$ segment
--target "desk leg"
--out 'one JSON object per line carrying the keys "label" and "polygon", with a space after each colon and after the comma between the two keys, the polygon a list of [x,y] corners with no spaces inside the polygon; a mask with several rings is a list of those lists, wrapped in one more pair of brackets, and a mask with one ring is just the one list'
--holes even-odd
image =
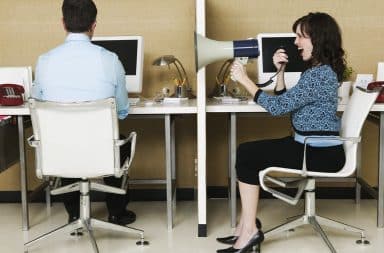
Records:
{"label": "desk leg", "polygon": [[229,185],[230,191],[229,195],[230,209],[231,223],[231,227],[235,227],[236,225],[237,212],[237,208],[236,179],[236,172],[235,168],[236,154],[236,130],[237,132],[236,125],[236,113],[231,112],[233,113],[230,113],[229,132],[229,152],[230,156],[229,167],[229,172],[230,180]]}
{"label": "desk leg", "polygon": [[174,131],[174,125],[173,121],[171,124],[171,117],[168,113],[166,116],[165,114],[165,149],[166,171],[166,181],[167,215],[167,220],[168,230],[172,230],[173,226],[173,217],[172,198],[173,186],[172,188],[173,175],[174,159],[174,141],[172,140],[174,136],[171,136]]}
{"label": "desk leg", "polygon": [[380,127],[379,156],[379,162],[378,189],[377,218],[377,227],[382,228],[384,227],[384,112],[380,112]]}
{"label": "desk leg", "polygon": [[176,161],[176,157],[175,138],[175,122],[174,117],[170,116],[170,122],[171,120],[170,127],[171,149],[171,166],[172,182],[171,186],[172,192],[172,228],[174,224],[174,216],[176,209]]}
{"label": "desk leg", "polygon": [[27,179],[27,175],[25,159],[24,134],[23,116],[19,114],[18,119],[18,131],[19,141],[20,169],[21,191],[22,214],[22,230],[24,231],[28,231],[29,229],[29,215],[28,210]]}
{"label": "desk leg", "polygon": [[362,162],[361,164],[362,151],[361,148],[361,143],[362,142],[358,143],[357,152],[356,170],[356,174],[355,179],[356,179],[355,186],[355,200],[356,204],[360,204],[361,196],[361,184],[360,184],[358,179],[362,177],[361,166]]}
{"label": "desk leg", "polygon": [[[204,99],[206,94],[201,94],[200,99],[203,98],[203,103],[198,102],[205,106],[198,106],[197,121],[197,155],[198,159],[197,163],[198,171],[197,175],[198,205],[197,212],[198,210],[198,237],[207,237],[207,194],[206,171],[206,120],[205,103]],[[198,72],[200,73],[204,73],[204,68]],[[201,91],[205,90],[204,86],[203,88],[199,89]],[[199,95],[198,100],[199,102]]]}

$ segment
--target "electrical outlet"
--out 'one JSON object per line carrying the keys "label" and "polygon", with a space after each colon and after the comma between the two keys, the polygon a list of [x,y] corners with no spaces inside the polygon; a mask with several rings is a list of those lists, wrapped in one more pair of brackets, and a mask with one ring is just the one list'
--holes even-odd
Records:
{"label": "electrical outlet", "polygon": [[363,88],[366,89],[369,83],[373,81],[373,74],[357,74],[355,83],[354,83],[353,87],[356,88],[358,86]]}

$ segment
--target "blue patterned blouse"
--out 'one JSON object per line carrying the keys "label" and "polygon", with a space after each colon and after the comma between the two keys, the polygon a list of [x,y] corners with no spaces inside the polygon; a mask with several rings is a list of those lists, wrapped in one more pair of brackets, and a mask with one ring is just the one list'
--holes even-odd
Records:
{"label": "blue patterned blouse", "polygon": [[272,95],[266,93],[260,90],[255,94],[254,101],[263,107],[270,113],[275,116],[282,115],[291,112],[291,123],[296,133],[307,136],[310,135],[338,135],[340,127],[340,119],[336,114],[338,102],[337,92],[338,82],[336,74],[329,65],[320,65],[309,69],[304,72],[296,85],[290,89],[280,94]]}

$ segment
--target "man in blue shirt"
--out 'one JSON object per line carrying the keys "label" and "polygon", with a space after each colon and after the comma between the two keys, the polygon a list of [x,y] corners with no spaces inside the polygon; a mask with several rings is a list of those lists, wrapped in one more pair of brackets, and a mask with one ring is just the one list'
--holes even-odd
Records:
{"label": "man in blue shirt", "polygon": [[[66,42],[39,57],[36,68],[34,85],[32,91],[32,96],[37,99],[50,101],[67,102],[88,101],[112,97],[116,98],[117,107],[119,119],[124,119],[128,114],[129,105],[125,83],[125,71],[116,54],[96,45],[92,44],[90,40],[93,35],[96,25],[97,8],[92,0],[64,0],[62,6],[63,24],[67,33]],[[109,222],[121,225],[125,225],[135,221],[136,217],[135,213],[125,209],[129,199],[126,195],[107,194],[106,202],[109,213]],[[76,220],[79,216],[79,193],[66,193],[64,204],[69,216],[69,221]],[[112,177],[103,178],[106,184],[119,187],[121,183],[121,178]],[[120,150],[122,162],[130,153],[130,146],[125,144]],[[66,185],[78,181],[77,179],[63,179],[62,183]]]}

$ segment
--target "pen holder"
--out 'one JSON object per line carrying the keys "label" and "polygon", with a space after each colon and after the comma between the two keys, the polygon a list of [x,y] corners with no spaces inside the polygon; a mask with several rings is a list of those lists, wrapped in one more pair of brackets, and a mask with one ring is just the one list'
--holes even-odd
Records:
{"label": "pen holder", "polygon": [[183,98],[186,97],[186,90],[184,85],[177,85],[175,91],[175,97],[179,98]]}

